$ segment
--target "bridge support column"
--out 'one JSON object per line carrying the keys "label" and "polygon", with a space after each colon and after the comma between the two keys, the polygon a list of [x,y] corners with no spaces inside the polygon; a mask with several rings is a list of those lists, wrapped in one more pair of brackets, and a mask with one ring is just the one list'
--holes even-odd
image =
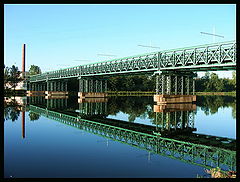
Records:
{"label": "bridge support column", "polygon": [[47,96],[45,97],[46,101],[46,105],[47,109],[66,109],[68,105],[68,96]]}
{"label": "bridge support column", "polygon": [[98,98],[107,97],[107,92],[106,94],[107,88],[107,81],[106,79],[98,78],[91,78],[79,77],[79,89],[78,96],[81,98]]}
{"label": "bridge support column", "polygon": [[80,115],[82,119],[84,117],[95,116],[107,116],[107,105],[108,99],[106,98],[79,98],[78,102],[79,104],[79,117]]}
{"label": "bridge support column", "polygon": [[156,125],[156,130],[158,134],[161,134],[161,136],[173,135],[177,134],[188,133],[192,133],[192,131],[196,131],[196,128],[194,128],[194,110],[196,110],[196,105],[191,103],[185,103],[183,104],[178,104],[158,105],[154,105],[154,113],[155,117],[154,118],[154,122]]}
{"label": "bridge support column", "polygon": [[45,93],[47,97],[58,96],[64,96],[68,95],[67,86],[67,81],[65,80],[47,80],[46,83],[46,89]]}
{"label": "bridge support column", "polygon": [[174,71],[168,72],[170,71],[166,72],[157,72],[156,79],[156,93],[154,96],[154,101],[158,104],[179,103],[185,103],[194,102],[196,101],[195,88],[195,82],[194,77],[197,75],[192,72],[180,72]]}

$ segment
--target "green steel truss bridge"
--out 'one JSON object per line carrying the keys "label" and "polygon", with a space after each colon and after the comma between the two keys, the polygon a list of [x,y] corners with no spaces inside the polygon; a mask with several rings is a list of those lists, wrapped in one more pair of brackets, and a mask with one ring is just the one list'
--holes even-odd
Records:
{"label": "green steel truss bridge", "polygon": [[140,73],[150,73],[159,71],[163,72],[165,71],[169,72],[174,71],[200,71],[223,70],[232,70],[236,69],[236,41],[228,41],[219,43],[202,45],[198,46],[175,49],[168,50],[150,53],[127,57],[100,62],[67,68],[43,73],[36,75],[30,77],[30,82],[35,82],[51,80],[77,77],[78,78],[82,77],[95,76],[107,76],[119,74]]}
{"label": "green steel truss bridge", "polygon": [[[163,137],[157,133],[151,132],[138,131],[133,127],[131,128],[123,127],[118,120],[117,125],[113,125],[108,122],[104,122],[93,120],[89,118],[85,119],[80,116],[58,112],[30,104],[29,108],[31,112],[35,112],[36,113],[57,121],[77,128],[109,139],[130,145],[147,151],[153,153],[168,157],[174,159],[180,160],[184,162],[204,167],[209,169],[215,167],[219,167],[224,170],[236,170],[236,151],[214,146],[209,145],[205,145],[173,138]],[[105,121],[107,118],[102,119]]]}

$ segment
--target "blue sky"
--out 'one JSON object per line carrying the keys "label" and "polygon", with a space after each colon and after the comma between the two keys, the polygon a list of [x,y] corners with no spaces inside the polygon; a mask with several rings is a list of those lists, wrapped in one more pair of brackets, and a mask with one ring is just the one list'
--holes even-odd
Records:
{"label": "blue sky", "polygon": [[[26,70],[29,70],[31,64],[39,66],[43,72],[68,67],[94,62],[107,60],[113,58],[117,58],[162,50],[198,45],[209,43],[227,41],[236,39],[236,5],[232,4],[203,4],[199,5],[177,4],[179,5],[169,4],[150,5],[142,4],[112,5],[100,4],[92,5],[76,4],[72,5],[63,4],[46,5],[4,4],[4,65],[9,66],[16,64],[21,70],[21,57],[22,45],[26,43]],[[199,32],[204,32],[213,33],[224,36],[224,38],[216,37],[202,34]],[[222,77],[231,77],[231,72],[217,72]],[[141,44],[150,46],[161,47],[159,49],[137,46]],[[112,56],[103,56],[98,54],[114,55]]]}

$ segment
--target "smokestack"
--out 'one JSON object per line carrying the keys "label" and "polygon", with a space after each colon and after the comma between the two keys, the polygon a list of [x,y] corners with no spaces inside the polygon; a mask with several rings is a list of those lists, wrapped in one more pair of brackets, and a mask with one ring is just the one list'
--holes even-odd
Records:
{"label": "smokestack", "polygon": [[23,44],[22,51],[22,74],[24,78],[25,76],[25,44]]}

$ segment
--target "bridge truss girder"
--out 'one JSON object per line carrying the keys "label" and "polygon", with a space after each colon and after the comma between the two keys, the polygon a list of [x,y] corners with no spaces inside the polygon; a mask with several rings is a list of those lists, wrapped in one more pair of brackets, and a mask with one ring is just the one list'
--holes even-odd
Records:
{"label": "bridge truss girder", "polygon": [[48,72],[42,74],[31,76],[30,79],[31,82],[42,81],[47,79],[51,80],[56,79],[62,79],[83,76],[93,76],[122,74],[127,73],[141,72],[170,71],[168,70],[191,71],[228,70],[232,70],[236,69],[236,41],[231,41],[229,42],[225,42],[184,48],[168,50],[133,56],[96,63],[84,65]]}

